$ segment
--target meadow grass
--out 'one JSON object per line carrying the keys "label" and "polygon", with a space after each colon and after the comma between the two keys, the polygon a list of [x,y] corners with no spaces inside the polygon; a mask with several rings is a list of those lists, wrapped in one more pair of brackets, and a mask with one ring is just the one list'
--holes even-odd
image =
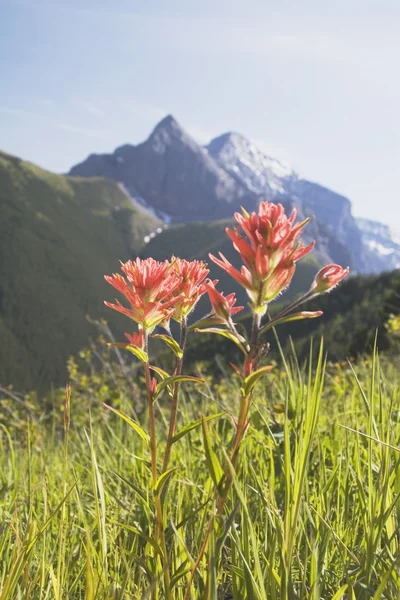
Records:
{"label": "meadow grass", "polygon": [[[233,484],[223,516],[213,519],[209,556],[202,559],[194,579],[189,598],[202,600],[209,567],[211,598],[228,600],[355,599],[400,599],[400,501],[400,451],[399,366],[386,360],[382,367],[377,357],[355,365],[324,365],[322,352],[316,365],[302,369],[292,358],[257,384],[249,428],[243,443],[237,470],[232,470]],[[88,395],[74,388],[63,418],[60,404],[51,419],[15,417],[12,401],[9,417],[1,427],[0,444],[0,600],[92,599],[164,599],[158,544],[153,535],[154,507],[147,440],[100,403],[111,391],[92,394],[90,416]],[[182,600],[210,516],[214,510],[214,487],[209,468],[210,452],[198,421],[202,415],[215,418],[207,420],[212,456],[225,465],[234,428],[228,414],[237,412],[239,379],[229,378],[212,385],[207,378],[202,388],[187,385],[181,392],[177,439],[172,448],[171,466],[176,467],[161,491],[165,507],[165,535],[171,572],[172,598]],[[159,397],[156,415],[160,462],[168,428],[167,415],[168,395]],[[115,389],[110,400],[127,414],[134,415],[131,397],[124,390]],[[198,424],[180,437],[179,432],[190,422]],[[138,417],[146,430],[146,411]]]}

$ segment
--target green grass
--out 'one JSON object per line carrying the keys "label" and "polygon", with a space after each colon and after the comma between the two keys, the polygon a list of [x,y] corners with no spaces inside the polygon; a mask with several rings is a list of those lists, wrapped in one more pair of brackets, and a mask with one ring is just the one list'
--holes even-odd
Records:
{"label": "green grass", "polygon": [[[385,360],[381,366],[377,357],[360,362],[353,368],[346,363],[324,366],[322,356],[314,368],[301,368],[288,357],[286,367],[273,371],[257,388],[250,425],[242,449],[238,473],[222,519],[215,523],[212,539],[222,547],[216,566],[215,598],[239,600],[312,599],[398,599],[400,586],[399,520],[400,464],[399,359]],[[3,424],[0,439],[0,599],[117,599],[164,598],[154,593],[155,581],[162,585],[154,543],[149,538],[154,515],[147,444],[136,432],[101,405],[104,400],[125,411],[146,425],[143,383],[135,367],[108,365],[94,369],[96,357],[82,353],[83,366],[70,362],[72,386],[71,425],[63,428],[64,400],[61,391],[52,397],[53,414],[46,417],[33,397],[25,405],[4,396],[0,404]],[[174,573],[173,599],[182,600],[190,568],[200,546],[205,525],[212,510],[213,484],[209,478],[201,428],[196,428],[173,445],[172,465],[178,467],[171,478],[166,499],[165,528],[170,562]],[[237,412],[238,383],[230,377],[212,386],[208,376],[203,388],[186,387],[182,393],[178,429],[205,414],[226,413],[209,423],[214,451],[223,464],[234,432],[228,414]],[[159,458],[165,441],[168,396],[161,396],[157,413]],[[190,598],[201,599],[206,574],[202,560]]]}
{"label": "green grass", "polygon": [[[102,300],[114,296],[102,276],[118,269],[118,260],[126,260],[137,253],[143,244],[144,236],[158,227],[159,221],[149,214],[134,208],[115,183],[98,178],[88,180],[52,174],[15,157],[0,152],[0,383],[4,385],[13,384],[17,390],[26,390],[62,385],[66,380],[65,364],[68,356],[86,346],[96,331],[84,316],[88,313],[94,318],[105,317],[107,312]],[[124,331],[122,321],[112,315],[107,315],[112,325],[121,335]]]}

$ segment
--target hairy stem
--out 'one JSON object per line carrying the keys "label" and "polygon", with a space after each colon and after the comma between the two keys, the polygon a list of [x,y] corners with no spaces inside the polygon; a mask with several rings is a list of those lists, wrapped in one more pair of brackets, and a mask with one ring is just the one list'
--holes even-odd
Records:
{"label": "hairy stem", "polygon": [[[154,405],[154,401],[150,368],[150,364],[148,360],[144,363],[149,417],[149,430],[150,444],[151,466],[153,490],[153,496],[156,512],[156,518],[154,532],[154,538],[159,541],[162,552],[162,565],[164,578],[165,596],[166,600],[171,600],[171,592],[169,564],[164,532],[163,515],[161,500],[159,495],[155,490],[158,478],[157,467],[157,450]],[[148,353],[148,336],[145,332],[145,352]]]}
{"label": "hairy stem", "polygon": [[[169,428],[164,457],[162,473],[166,471],[168,467],[171,451],[172,443],[172,439],[175,432],[178,403],[179,382],[175,382],[173,386],[173,392],[170,415]],[[187,323],[185,317],[181,324],[180,347],[182,351],[182,357],[177,356],[175,365],[174,376],[177,376],[181,374],[183,365],[183,354],[185,346],[187,331]]]}
{"label": "hairy stem", "polygon": [[[196,572],[207,548],[212,526],[212,522],[215,516],[220,516],[223,512],[224,507],[232,485],[233,480],[228,464],[224,471],[222,493],[217,489],[215,492],[217,509],[216,514],[211,516],[207,524],[205,535],[198,555],[193,566],[185,592],[184,600],[189,600],[191,587]],[[246,396],[241,396],[240,401],[240,409],[230,455],[230,462],[235,470],[237,465],[240,447],[242,441],[247,427],[248,417],[252,396],[251,392]],[[255,362],[252,369],[256,369],[258,340],[260,328],[261,316],[254,312],[251,338],[250,343],[250,347],[245,359],[254,358]],[[208,592],[209,586],[207,581],[204,600],[208,600]]]}

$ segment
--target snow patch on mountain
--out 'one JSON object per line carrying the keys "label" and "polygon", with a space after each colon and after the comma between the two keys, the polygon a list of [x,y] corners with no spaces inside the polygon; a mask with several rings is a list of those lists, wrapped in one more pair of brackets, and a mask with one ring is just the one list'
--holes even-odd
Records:
{"label": "snow patch on mountain", "polygon": [[357,218],[356,223],[362,234],[363,243],[370,253],[368,257],[372,267],[371,272],[380,272],[384,270],[400,269],[400,235],[398,231],[392,229],[390,226],[367,219],[361,218]]}
{"label": "snow patch on mountain", "polygon": [[212,140],[206,147],[210,155],[214,157],[223,168],[242,182],[252,191],[256,193],[264,193],[269,191],[273,195],[286,193],[291,182],[297,179],[297,173],[285,162],[269,157],[260,150],[250,141],[238,133],[227,133]]}

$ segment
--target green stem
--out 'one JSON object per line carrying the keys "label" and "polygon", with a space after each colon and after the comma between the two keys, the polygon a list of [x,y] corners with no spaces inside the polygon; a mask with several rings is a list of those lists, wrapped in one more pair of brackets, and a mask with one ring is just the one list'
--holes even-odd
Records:
{"label": "green stem", "polygon": [[313,294],[312,292],[308,292],[305,294],[285,309],[273,317],[274,318],[270,320],[270,323],[278,320],[285,316],[297,308],[301,305],[317,296],[319,294]]}
{"label": "green stem", "polygon": [[[240,446],[246,430],[252,395],[251,393],[247,396],[241,396],[240,401],[240,408],[238,420],[236,426],[236,430],[232,445],[232,449],[230,455],[230,462],[235,470],[238,461]],[[184,596],[184,600],[189,600],[191,586],[196,572],[207,548],[211,532],[214,515],[211,515],[206,528],[205,536],[191,572]],[[224,472],[224,485],[221,494],[217,489],[215,493],[217,506],[216,516],[220,516],[222,513],[233,482],[232,476],[228,465]],[[257,357],[257,350],[259,333],[260,329],[261,315],[254,313],[253,318],[252,332],[249,351],[248,352],[246,358],[253,356]],[[205,596],[204,600],[208,600],[209,583],[207,579]]]}
{"label": "green stem", "polygon": [[[172,600],[170,580],[170,574],[168,556],[165,539],[163,519],[163,513],[161,501],[159,494],[155,492],[156,485],[158,480],[157,465],[157,450],[154,405],[153,393],[151,387],[151,379],[150,364],[147,360],[144,365],[149,416],[149,429],[150,445],[151,465],[153,492],[153,497],[155,505],[156,519],[154,531],[154,537],[156,541],[159,540],[162,552],[162,563],[164,579],[165,595],[166,600]],[[144,350],[148,354],[148,337],[145,331],[145,345]]]}
{"label": "green stem", "polygon": [[[173,386],[173,394],[170,415],[169,428],[164,457],[162,472],[164,473],[168,467],[172,445],[172,439],[175,432],[178,401],[179,382],[175,382]],[[174,376],[177,376],[181,374],[183,365],[183,354],[186,342],[187,328],[187,323],[185,317],[181,324],[180,347],[182,351],[182,357],[176,356],[176,363],[174,372]]]}

